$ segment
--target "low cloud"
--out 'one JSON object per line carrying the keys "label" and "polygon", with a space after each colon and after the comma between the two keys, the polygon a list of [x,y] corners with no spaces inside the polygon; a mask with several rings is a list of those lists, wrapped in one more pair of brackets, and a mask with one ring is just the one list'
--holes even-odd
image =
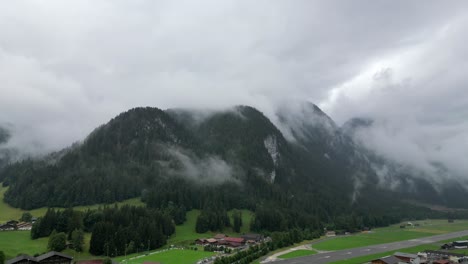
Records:
{"label": "low cloud", "polygon": [[175,171],[176,174],[187,178],[193,180],[198,183],[203,184],[219,184],[227,181],[238,182],[233,176],[233,170],[231,166],[223,160],[216,156],[210,156],[202,158],[198,158],[193,155],[186,153],[179,149],[169,148],[169,153],[179,161],[182,167]]}

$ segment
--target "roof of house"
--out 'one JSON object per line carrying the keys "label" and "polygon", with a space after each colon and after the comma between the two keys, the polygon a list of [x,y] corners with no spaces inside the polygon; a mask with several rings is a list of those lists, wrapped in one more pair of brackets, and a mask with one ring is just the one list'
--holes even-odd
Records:
{"label": "roof of house", "polygon": [[392,255],[393,256],[389,256],[378,259],[372,260],[372,262],[380,260],[381,261],[387,264],[398,264],[400,261],[401,260],[396,257]]}
{"label": "roof of house", "polygon": [[18,256],[5,262],[5,264],[11,264],[24,260],[28,260],[33,262],[37,262],[37,260],[35,258],[28,255],[23,254],[23,255]]}
{"label": "roof of house", "polygon": [[426,250],[425,253],[430,254],[432,254],[442,256],[450,256],[461,257],[466,256],[463,254],[451,252],[442,251]]}
{"label": "roof of house", "polygon": [[217,241],[216,239],[212,238],[208,239],[205,240],[209,243],[213,243]]}
{"label": "roof of house", "polygon": [[411,258],[413,259],[419,257],[415,254],[405,253],[401,252],[398,252],[394,253],[394,256],[399,257]]}
{"label": "roof of house", "polygon": [[439,260],[433,261],[434,264],[446,264],[450,263],[450,260],[443,259]]}
{"label": "roof of house", "polygon": [[216,239],[222,239],[228,237],[224,234],[217,234],[213,237]]}
{"label": "roof of house", "polygon": [[227,238],[226,236],[225,241],[235,243],[242,243],[244,242],[244,238],[228,237]]}
{"label": "roof of house", "polygon": [[36,258],[37,261],[39,262],[43,260],[51,257],[56,255],[65,258],[72,259],[74,258],[70,256],[59,252],[54,251],[50,251],[50,252],[44,254],[37,257]]}
{"label": "roof of house", "polygon": [[250,233],[252,234],[247,234],[241,235],[241,237],[247,240],[257,240],[262,238],[263,236],[259,234],[258,234]]}

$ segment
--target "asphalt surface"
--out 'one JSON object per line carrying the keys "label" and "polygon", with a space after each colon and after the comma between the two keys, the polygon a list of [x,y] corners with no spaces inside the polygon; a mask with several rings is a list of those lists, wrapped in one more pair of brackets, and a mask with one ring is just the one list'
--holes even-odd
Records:
{"label": "asphalt surface", "polygon": [[399,249],[437,242],[438,241],[456,238],[463,236],[468,236],[468,230],[463,231],[427,237],[422,238],[376,245],[342,250],[323,253],[319,253],[314,255],[270,262],[276,264],[321,264],[363,256],[390,251],[396,251]]}

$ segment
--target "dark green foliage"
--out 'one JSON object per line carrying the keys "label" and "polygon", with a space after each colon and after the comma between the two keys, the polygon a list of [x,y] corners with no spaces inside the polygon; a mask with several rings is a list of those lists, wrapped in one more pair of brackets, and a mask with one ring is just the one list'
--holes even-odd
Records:
{"label": "dark green foliage", "polygon": [[230,227],[230,220],[225,210],[219,210],[207,209],[202,211],[200,215],[197,217],[196,226],[196,232],[200,233],[204,233],[208,231],[222,231],[226,227]]}
{"label": "dark green foliage", "polygon": [[[59,212],[51,210],[32,227],[31,238],[46,237],[54,230],[66,233],[71,240],[73,229],[102,233],[104,240],[95,236],[92,250],[97,254],[116,255],[157,247],[165,243],[165,237],[173,232],[172,219],[177,225],[185,222],[185,211],[200,208],[202,213],[197,220],[197,232],[221,230],[231,224],[225,212],[237,208],[250,209],[256,213],[250,228],[257,232],[283,232],[295,229],[321,230],[324,226],[340,230],[353,231],[361,228],[387,225],[405,218],[442,217],[439,213],[406,204],[392,191],[379,188],[377,176],[353,141],[347,136],[316,106],[306,105],[303,110],[304,117],[300,119],[287,113],[277,116],[285,126],[292,122],[297,126],[290,131],[298,140],[288,142],[283,135],[262,113],[251,107],[241,106],[230,110],[211,113],[200,120],[195,114],[182,111],[162,111],[156,108],[136,108],[121,114],[90,134],[82,144],[76,145],[41,160],[27,160],[7,166],[0,174],[0,178],[10,185],[4,200],[13,206],[29,209],[44,206],[71,206],[120,201],[127,198],[140,196],[149,208],[157,209],[157,224],[138,219],[121,223],[108,215],[110,209],[88,211],[81,214],[68,210]],[[134,230],[143,234],[153,230],[154,237],[127,239]],[[227,164],[225,170],[212,172],[208,167],[218,165],[219,161]],[[275,161],[269,153],[268,144],[273,144],[278,154]],[[239,216],[235,216],[233,220],[234,230],[240,230]],[[217,176],[227,171],[229,178],[221,181]],[[180,156],[193,162],[190,168]],[[453,196],[462,196],[462,190],[457,190]],[[206,160],[217,161],[200,167]]]}
{"label": "dark green foliage", "polygon": [[0,264],[4,264],[5,260],[5,255],[3,251],[0,251]]}
{"label": "dark green foliage", "polygon": [[112,264],[112,260],[108,257],[104,259],[102,263],[105,264]]}
{"label": "dark green foliage", "polygon": [[83,230],[79,229],[75,229],[72,233],[71,236],[71,240],[73,249],[77,252],[81,252],[83,251],[84,241],[84,234]]}
{"label": "dark green foliage", "polygon": [[32,216],[30,212],[26,212],[24,213],[23,213],[20,219],[20,221],[27,222],[31,222],[32,218]]}
{"label": "dark green foliage", "polygon": [[62,251],[66,248],[66,234],[62,232],[58,233],[54,230],[53,231],[50,236],[48,242],[48,250],[61,252]]}
{"label": "dark green foliage", "polygon": [[[91,230],[93,230],[90,243],[90,253],[96,255],[117,256],[147,250],[152,250],[163,246],[166,242],[166,238],[173,234],[175,230],[172,220],[168,215],[157,210],[140,207],[124,206],[120,208],[106,208],[103,212],[103,218],[95,223]],[[94,214],[86,214],[91,216]]]}
{"label": "dark green foliage", "polygon": [[234,232],[235,232],[239,233],[242,226],[243,225],[242,220],[242,212],[237,210],[236,210],[232,213],[233,221],[233,228]]}

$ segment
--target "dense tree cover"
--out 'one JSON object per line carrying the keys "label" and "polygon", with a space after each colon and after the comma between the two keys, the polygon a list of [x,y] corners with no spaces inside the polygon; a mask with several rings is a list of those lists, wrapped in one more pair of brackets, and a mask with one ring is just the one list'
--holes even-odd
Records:
{"label": "dense tree cover", "polygon": [[242,212],[237,210],[236,210],[232,213],[233,221],[233,231],[239,233],[241,228],[243,224],[242,219]]}
{"label": "dense tree cover", "polygon": [[59,233],[63,232],[66,233],[68,238],[71,238],[72,232],[76,229],[84,229],[83,220],[83,214],[82,212],[71,209],[62,210],[48,209],[46,213],[43,217],[38,218],[36,222],[33,224],[31,232],[31,238],[36,239],[42,237],[46,237],[50,235],[54,230]]}
{"label": "dense tree cover", "polygon": [[[127,206],[115,207],[106,207],[95,210],[88,210],[84,213],[70,209],[62,210],[49,209],[44,216],[39,218],[33,226],[31,233],[32,239],[49,236],[49,244],[55,248],[60,248],[61,242],[64,234],[65,240],[70,240],[73,248],[79,252],[83,250],[84,238],[84,230],[91,232],[90,253],[97,255],[115,256],[162,247],[166,242],[167,238],[175,232],[175,227],[168,210],[163,212],[159,210],[143,207]],[[61,238],[55,238],[59,233]]]}
{"label": "dense tree cover", "polygon": [[127,254],[140,251],[151,250],[161,247],[166,243],[167,238],[175,232],[175,227],[170,216],[158,210],[141,207],[136,207],[124,206],[120,208],[108,208],[103,210],[103,218],[94,224],[90,244],[90,253],[97,255],[102,255],[113,256]]}
{"label": "dense tree cover", "polygon": [[53,230],[49,237],[48,244],[47,249],[48,247],[48,250],[61,252],[62,251],[66,248],[66,244],[67,238],[66,240],[67,235],[63,232],[58,233],[54,230]]}
{"label": "dense tree cover", "polygon": [[231,225],[230,220],[225,210],[217,210],[207,209],[202,211],[200,215],[197,217],[196,224],[196,232],[200,233],[204,233],[208,231],[222,231],[226,227],[230,227]]}
{"label": "dense tree cover", "polygon": [[20,221],[27,222],[31,222],[32,220],[32,216],[30,212],[24,212],[21,217],[20,220]]}
{"label": "dense tree cover", "polygon": [[84,231],[80,229],[76,229],[72,232],[71,237],[72,248],[77,252],[81,252],[83,251],[84,243]]}
{"label": "dense tree cover", "polygon": [[[404,203],[394,192],[378,187],[378,178],[354,145],[321,110],[314,106],[304,109],[305,117],[318,118],[319,122],[309,122],[306,118],[297,120],[285,114],[278,118],[286,124],[292,119],[297,127],[290,131],[298,140],[290,141],[260,112],[253,108],[243,106],[199,117],[195,113],[177,110],[164,111],[154,108],[136,108],[121,114],[90,134],[85,141],[41,160],[26,160],[6,167],[0,174],[0,181],[10,186],[3,199],[13,206],[29,209],[45,206],[68,206],[113,202],[140,196],[147,206],[163,213],[162,223],[171,218],[177,224],[185,222],[185,211],[193,209],[203,209],[196,226],[198,231],[220,230],[227,225],[226,211],[238,208],[250,209],[256,213],[250,228],[255,231],[285,231],[295,229],[321,230],[323,227],[351,231],[366,227],[382,226],[407,218],[441,216],[436,212]],[[114,254],[157,246],[154,242],[130,240],[123,244],[115,245],[107,241],[125,233],[126,226],[106,220],[106,209],[79,213],[68,210],[58,212],[52,210],[33,226],[32,238],[48,236],[53,230],[65,232],[70,240],[75,229],[90,231],[99,223],[98,228],[107,240],[96,243],[95,252]],[[224,167],[212,162],[200,169],[197,161],[211,160],[226,162]],[[266,144],[278,151],[275,161],[270,154]],[[230,175],[228,179],[219,180],[216,173]],[[135,219],[131,228],[139,228],[140,222]],[[162,227],[162,235],[172,233]],[[150,227],[159,231],[159,225]]]}

